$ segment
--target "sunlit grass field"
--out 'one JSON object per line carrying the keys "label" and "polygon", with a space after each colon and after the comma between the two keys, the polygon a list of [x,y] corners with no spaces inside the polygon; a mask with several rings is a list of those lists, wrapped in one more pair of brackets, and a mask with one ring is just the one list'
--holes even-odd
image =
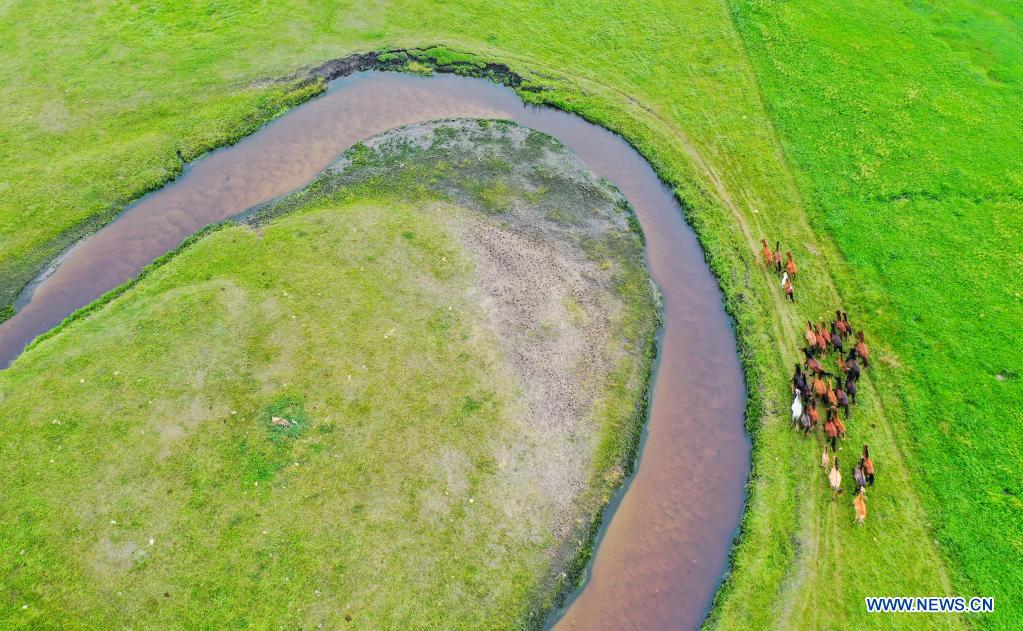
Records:
{"label": "sunlit grass field", "polygon": [[[730,577],[716,604],[713,625],[724,627],[960,626],[964,619],[944,616],[900,619],[865,615],[861,597],[883,591],[996,595],[996,613],[980,622],[1006,628],[1018,627],[1021,544],[1020,460],[1020,229],[1020,14],[1014,4],[785,4],[765,2],[436,2],[412,0],[380,3],[124,2],[82,7],[63,3],[6,3],[0,10],[0,175],[0,305],[5,304],[49,257],[132,199],[174,175],[186,158],[243,134],[301,97],[266,81],[353,51],[443,43],[497,60],[549,87],[543,98],[623,133],[681,195],[734,315],[750,392],[748,424],[756,440],[749,504]],[[788,433],[786,383],[803,319],[824,317],[842,305],[867,332],[875,352],[863,407],[850,441],[868,440],[878,451],[879,480],[865,529],[854,529],[848,502],[827,503],[827,486],[814,464],[820,452]],[[775,277],[755,269],[755,244],[763,237],[790,245],[802,267],[794,310],[778,301]]]}
{"label": "sunlit grass field", "polygon": [[[345,176],[363,183],[338,186],[334,175],[266,210],[258,228],[228,223],[209,230],[31,348],[0,377],[0,419],[8,435],[0,444],[0,473],[9,483],[0,499],[0,628],[266,628],[270,627],[493,628],[539,627],[568,574],[586,559],[588,526],[627,470],[642,421],[656,315],[654,294],[642,265],[641,236],[627,226],[592,252],[608,272],[609,285],[573,311],[580,321],[605,318],[614,331],[593,356],[592,396],[578,419],[576,447],[555,450],[566,462],[550,462],[553,434],[522,400],[533,384],[524,383],[480,300],[495,288],[478,285],[477,257],[456,235],[502,214],[500,207],[461,202],[423,189],[425,179],[452,188],[496,177],[480,166],[470,182],[451,167],[473,153],[406,151],[383,155],[361,147]],[[548,189],[527,193],[504,162],[500,204],[556,204],[582,196],[621,212],[593,177],[573,192],[560,172],[545,171]],[[550,501],[535,470],[543,465],[571,490],[568,504]],[[529,322],[552,340],[582,332],[569,323]],[[569,223],[592,210],[582,205],[560,210]],[[497,140],[477,145],[498,161]],[[572,359],[579,350],[568,341],[562,350]]]}
{"label": "sunlit grass field", "polygon": [[1019,628],[1023,623],[1023,386],[1023,168],[1023,11],[1016,3],[848,3],[836,21],[835,8],[808,2],[766,6],[736,1],[735,20],[748,44],[784,148],[799,176],[813,223],[834,238],[847,265],[838,276],[863,327],[894,352],[876,358],[888,390],[902,402],[900,445],[909,461],[913,485],[924,491],[936,538],[948,556],[962,595],[995,595],[999,614],[988,621],[1000,628]]}

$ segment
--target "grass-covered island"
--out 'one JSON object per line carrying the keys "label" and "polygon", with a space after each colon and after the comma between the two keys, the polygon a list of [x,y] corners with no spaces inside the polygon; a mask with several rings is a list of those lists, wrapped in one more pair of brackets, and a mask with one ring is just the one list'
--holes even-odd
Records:
{"label": "grass-covered island", "polygon": [[1,627],[338,628],[354,620],[363,628],[534,626],[587,557],[594,518],[631,465],[644,411],[657,317],[656,294],[644,267],[642,239],[627,203],[611,185],[596,178],[556,140],[504,121],[460,120],[401,127],[354,147],[305,189],[206,232],[155,264],[127,289],[112,294],[32,346],[0,378],[0,407],[6,432],[0,444],[0,525]]}

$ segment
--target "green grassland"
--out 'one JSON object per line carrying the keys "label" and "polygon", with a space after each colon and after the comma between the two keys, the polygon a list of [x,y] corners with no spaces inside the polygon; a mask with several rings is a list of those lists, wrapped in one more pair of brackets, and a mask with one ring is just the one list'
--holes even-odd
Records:
{"label": "green grassland", "polygon": [[[351,621],[368,628],[535,627],[557,592],[585,559],[590,523],[629,469],[643,418],[656,314],[653,291],[643,266],[641,236],[626,226],[591,249],[614,284],[607,289],[621,306],[609,313],[611,359],[586,421],[591,479],[570,516],[567,536],[535,479],[515,477],[545,436],[522,417],[520,384],[472,289],[476,263],[451,229],[452,222],[509,219],[472,185],[503,183],[501,203],[558,209],[572,223],[599,202],[623,212],[605,184],[567,179],[556,170],[544,169],[542,191],[508,179],[514,168],[531,172],[539,165],[508,161],[492,168],[456,169],[485,155],[510,159],[497,130],[473,137],[475,154],[440,148],[354,149],[348,170],[319,178],[310,188],[263,208],[259,229],[227,223],[208,231],[36,344],[0,376],[0,406],[6,437],[0,444],[0,469],[8,484],[0,499],[0,626],[70,628],[125,626],[194,628],[341,627]],[[568,163],[561,145],[533,132],[523,155],[549,155]],[[590,306],[575,306],[580,318],[599,318]],[[272,424],[274,416],[291,420],[290,428]]]}
{"label": "green grassland", "polygon": [[[442,43],[502,63],[549,91],[529,94],[619,131],[642,152],[682,199],[734,316],[750,393],[747,422],[756,442],[748,507],[729,579],[719,594],[710,625],[721,628],[961,627],[967,620],[956,616],[904,617],[866,616],[864,595],[961,593],[998,595],[997,614],[975,620],[999,629],[1019,627],[1020,495],[1019,236],[1020,128],[1012,123],[1020,101],[1020,13],[1009,4],[840,4],[749,2],[438,2],[409,0],[379,3],[257,2],[113,3],[83,9],[62,3],[8,3],[0,7],[0,107],[0,289],[6,302],[48,257],[126,202],[176,174],[185,158],[234,139],[308,94],[266,81],[350,52]],[[866,527],[855,529],[847,497],[831,503],[817,460],[820,450],[788,431],[786,383],[803,319],[824,317],[841,305],[868,331],[876,359],[863,384],[863,403],[850,425],[850,444],[870,441],[880,471]],[[795,309],[781,302],[775,277],[756,268],[755,247],[761,237],[782,239],[801,263]]]}
{"label": "green grassland", "polygon": [[839,279],[863,327],[892,351],[877,362],[884,385],[900,403],[898,423],[914,486],[924,492],[932,527],[951,563],[958,593],[995,595],[999,613],[986,622],[1005,630],[1023,626],[1023,432],[1023,385],[1021,381],[1023,324],[1023,126],[1023,10],[1015,3],[848,3],[837,21],[834,9],[810,2],[773,5],[738,1],[735,21],[749,46],[768,107],[806,197],[814,226],[832,235],[846,264]]}

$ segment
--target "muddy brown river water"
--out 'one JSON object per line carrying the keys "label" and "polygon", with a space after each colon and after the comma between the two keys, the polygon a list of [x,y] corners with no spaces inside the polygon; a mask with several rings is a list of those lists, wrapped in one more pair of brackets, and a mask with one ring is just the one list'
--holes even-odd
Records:
{"label": "muddy brown river water", "polygon": [[648,420],[637,470],[609,507],[583,589],[549,623],[559,629],[695,629],[701,624],[727,567],[727,555],[741,516],[751,447],[743,426],[745,390],[734,338],[720,293],[692,230],[684,222],[679,205],[646,161],[620,137],[561,110],[524,106],[512,90],[480,80],[451,76],[418,77],[389,73],[363,72],[332,82],[326,94],[299,107],[234,146],[214,151],[189,166],[179,179],[140,200],[102,230],[71,248],[21,294],[17,315],[0,326],[0,366],[7,366],[33,338],[53,327],[74,311],[138,273],[142,268],[209,223],[223,220],[306,184],[342,152],[360,140],[401,125],[446,118],[485,117],[510,119],[560,139],[594,172],[611,180],[633,204],[645,233],[650,270],[664,297],[664,322]]}

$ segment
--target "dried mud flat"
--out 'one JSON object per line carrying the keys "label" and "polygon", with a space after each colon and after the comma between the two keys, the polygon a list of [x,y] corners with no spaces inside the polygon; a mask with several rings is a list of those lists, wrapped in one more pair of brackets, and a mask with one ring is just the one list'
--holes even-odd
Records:
{"label": "dried mud flat", "polygon": [[[496,456],[510,520],[522,509],[552,516],[548,527],[560,542],[552,580],[565,585],[571,565],[578,571],[580,554],[588,555],[589,533],[603,503],[631,465],[638,433],[644,418],[656,320],[656,292],[645,269],[643,240],[630,205],[613,185],[596,177],[556,139],[507,121],[460,119],[422,123],[395,129],[358,144],[336,161],[308,188],[255,210],[247,219],[254,226],[327,195],[358,195],[362,186],[414,189],[416,197],[428,199],[426,208],[464,247],[473,262],[472,282],[465,292],[500,351],[494,378],[511,378],[520,397],[513,403],[519,437]],[[629,408],[621,415],[616,453],[595,466],[602,436],[601,420],[613,375],[627,388]],[[522,503],[523,489],[529,489],[530,502]]]}

